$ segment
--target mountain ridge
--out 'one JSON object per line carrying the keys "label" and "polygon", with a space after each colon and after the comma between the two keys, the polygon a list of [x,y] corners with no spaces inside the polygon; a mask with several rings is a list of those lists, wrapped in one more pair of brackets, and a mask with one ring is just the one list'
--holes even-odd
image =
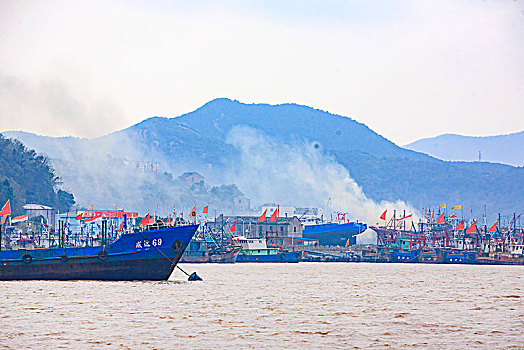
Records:
{"label": "mountain ridge", "polygon": [[[148,118],[130,127],[93,139],[76,143],[80,150],[61,150],[63,139],[54,139],[55,144],[45,146],[56,154],[68,155],[74,161],[81,161],[83,154],[107,153],[113,157],[130,159],[136,161],[147,160],[160,162],[163,171],[179,174],[188,171],[197,171],[216,184],[231,180],[231,167],[251,165],[240,162],[240,149],[228,140],[232,129],[239,126],[248,126],[276,144],[318,144],[323,153],[331,155],[345,168],[370,198],[377,202],[401,200],[413,204],[416,209],[444,202],[463,202],[479,213],[486,203],[490,211],[510,212],[524,203],[524,195],[518,188],[524,181],[523,168],[505,167],[489,163],[449,162],[415,151],[402,148],[353,119],[308,107],[294,104],[271,105],[265,104],[246,104],[222,98],[210,101],[194,111],[173,118],[159,117]],[[83,188],[84,195],[77,197],[82,199],[89,198],[89,192]],[[67,171],[67,166],[61,166],[61,171]],[[258,198],[251,198],[255,204]],[[39,149],[33,144],[31,148]]]}
{"label": "mountain ridge", "polygon": [[481,155],[481,160],[497,163],[503,163],[519,167],[524,165],[524,157],[523,152],[514,152],[517,150],[524,150],[524,131],[514,133],[488,136],[468,136],[457,134],[444,134],[429,138],[420,139],[404,146],[415,151],[422,152],[440,159],[451,161],[479,161],[479,150]]}

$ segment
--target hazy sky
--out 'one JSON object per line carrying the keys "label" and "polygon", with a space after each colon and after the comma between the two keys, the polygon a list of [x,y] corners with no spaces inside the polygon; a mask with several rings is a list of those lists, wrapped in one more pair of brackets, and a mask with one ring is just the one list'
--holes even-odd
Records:
{"label": "hazy sky", "polygon": [[298,103],[354,118],[399,145],[421,138],[446,133],[490,135],[524,130],[524,1],[514,1],[276,1],[4,1],[0,1],[0,130],[23,130],[48,135],[93,137],[127,127],[151,116],[173,117],[192,111],[211,99],[225,97],[248,103]]}

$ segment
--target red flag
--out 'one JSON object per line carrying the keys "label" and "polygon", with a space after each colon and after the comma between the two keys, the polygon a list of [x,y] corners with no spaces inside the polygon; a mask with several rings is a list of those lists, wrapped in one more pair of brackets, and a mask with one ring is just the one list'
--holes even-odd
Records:
{"label": "red flag", "polygon": [[28,214],[24,214],[26,215],[19,216],[12,218],[11,223],[14,223],[26,221],[28,220]]}
{"label": "red flag", "polygon": [[267,209],[266,209],[263,214],[259,217],[258,222],[258,223],[263,222],[267,219],[266,218]]}
{"label": "red flag", "polygon": [[461,220],[463,221],[459,224],[457,226],[455,230],[455,231],[464,230],[464,220]]}
{"label": "red flag", "polygon": [[145,226],[149,224],[149,213],[147,213],[147,215],[140,221],[139,226],[140,227],[141,227]]}
{"label": "red flag", "polygon": [[277,219],[277,210],[276,208],[274,212],[269,219],[269,222],[275,222]]}
{"label": "red flag", "polygon": [[189,216],[189,218],[195,218],[196,216],[196,207],[194,207],[190,213]]}
{"label": "red flag", "polygon": [[385,210],[380,217],[381,220],[385,220],[386,218],[386,216],[387,210]]}
{"label": "red flag", "polygon": [[77,220],[82,220],[82,213],[78,214],[75,218]]}
{"label": "red flag", "polygon": [[4,224],[6,220],[7,216],[8,215],[3,215],[5,216],[1,216],[0,223],[0,224]]}
{"label": "red flag", "polygon": [[236,225],[237,221],[236,219],[233,223],[234,224],[230,227],[230,231],[232,232],[235,232],[236,230]]}
{"label": "red flag", "polygon": [[455,218],[455,213],[453,213],[450,217],[449,215],[449,219]]}
{"label": "red flag", "polygon": [[101,213],[97,215],[96,215],[91,218],[84,220],[84,223],[88,223],[93,222],[101,218],[102,218],[102,213]]}
{"label": "red flag", "polygon": [[477,232],[476,227],[476,221],[474,221],[474,222],[466,231],[467,234],[474,233],[476,233]]}
{"label": "red flag", "polygon": [[437,224],[441,224],[445,222],[444,215],[444,211],[439,217],[437,221]]}
{"label": "red flag", "polygon": [[399,221],[412,217],[412,214],[405,216],[401,218],[396,219],[394,220]]}
{"label": "red flag", "polygon": [[114,210],[116,210],[117,209],[117,205],[115,204],[114,206]]}
{"label": "red flag", "polygon": [[0,212],[0,216],[9,215],[11,215],[10,200],[8,200],[4,206],[3,206],[1,211]]}
{"label": "red flag", "polygon": [[93,209],[93,205],[89,205],[88,209],[91,209],[89,210]]}
{"label": "red flag", "polygon": [[434,211],[433,209],[431,218],[434,219]]}
{"label": "red flag", "polygon": [[155,224],[156,220],[156,214],[154,214],[153,219],[152,217],[149,221],[150,226],[152,224]]}
{"label": "red flag", "polygon": [[496,232],[498,221],[496,222],[489,228],[487,232]]}
{"label": "red flag", "polygon": [[205,206],[203,209],[203,214],[208,214],[208,206]]}

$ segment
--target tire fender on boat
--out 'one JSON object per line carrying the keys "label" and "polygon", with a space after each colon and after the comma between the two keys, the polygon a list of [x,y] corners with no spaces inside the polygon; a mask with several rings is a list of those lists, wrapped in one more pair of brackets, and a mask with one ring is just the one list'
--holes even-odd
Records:
{"label": "tire fender on boat", "polygon": [[27,264],[30,264],[32,262],[33,258],[31,255],[27,254],[26,254],[22,257],[22,261]]}
{"label": "tire fender on boat", "polygon": [[98,254],[98,258],[101,260],[106,260],[108,257],[107,251],[106,253],[103,249],[103,251],[100,251]]}
{"label": "tire fender on boat", "polygon": [[64,255],[63,255],[60,257],[61,261],[66,262],[69,260],[68,256]]}

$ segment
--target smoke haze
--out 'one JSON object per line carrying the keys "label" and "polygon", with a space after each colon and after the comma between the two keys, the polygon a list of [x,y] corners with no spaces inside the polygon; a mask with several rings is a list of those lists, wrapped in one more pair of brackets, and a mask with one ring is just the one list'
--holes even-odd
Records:
{"label": "smoke haze", "polygon": [[367,197],[345,168],[324,152],[321,145],[316,142],[309,142],[302,140],[291,140],[286,144],[276,142],[266,135],[252,128],[244,126],[237,126],[230,131],[227,141],[239,149],[239,157],[236,163],[232,164],[229,181],[235,182],[244,193],[254,201],[264,202],[275,202],[282,205],[324,207],[329,211],[349,212],[349,218],[356,220],[363,220],[371,224],[376,222],[382,212],[387,209],[389,213],[394,209],[401,211],[405,210],[418,216],[412,206],[402,201],[377,203]]}

